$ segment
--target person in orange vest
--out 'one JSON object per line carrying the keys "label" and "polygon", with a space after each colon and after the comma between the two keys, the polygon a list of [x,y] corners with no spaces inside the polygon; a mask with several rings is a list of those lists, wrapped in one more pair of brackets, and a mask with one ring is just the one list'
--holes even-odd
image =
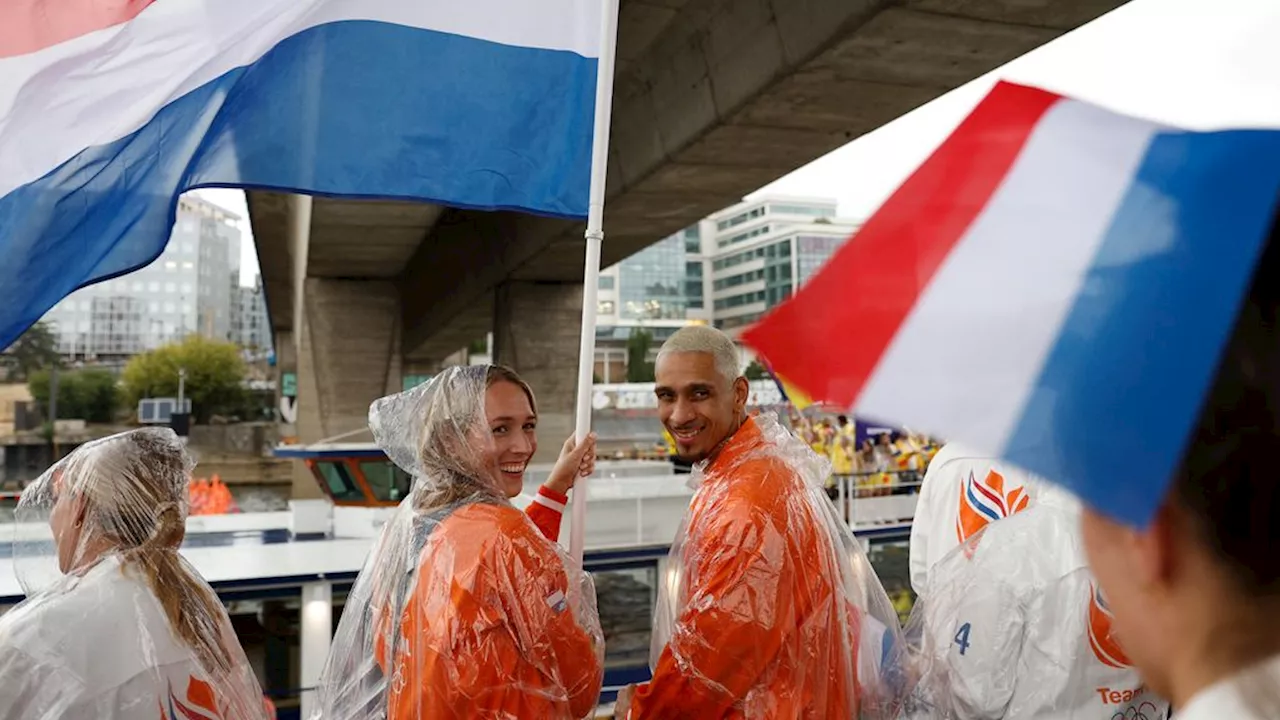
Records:
{"label": "person in orange vest", "polygon": [[750,718],[777,720],[892,717],[898,699],[888,678],[892,652],[901,649],[893,607],[856,541],[838,519],[822,488],[829,465],[769,414],[747,417],[745,410],[750,385],[740,372],[736,347],[725,334],[703,325],[679,329],[663,346],[656,361],[656,391],[661,419],[676,439],[680,453],[690,461],[707,463],[691,478],[697,488],[670,555],[671,576],[661,585],[652,649],[653,680],[620,691],[614,717],[624,720]]}
{"label": "person in orange vest", "polygon": [[[525,468],[536,450],[537,410],[531,390],[512,370],[497,366],[452,367],[412,390],[375,401],[370,410],[370,427],[379,446],[414,478],[409,495],[385,526],[352,590],[317,690],[323,720],[430,720],[452,718],[582,718],[596,707],[603,678],[603,641],[591,579],[529,517],[509,501],[522,491]],[[566,440],[549,482],[560,483],[591,471],[594,437],[585,443]]]}

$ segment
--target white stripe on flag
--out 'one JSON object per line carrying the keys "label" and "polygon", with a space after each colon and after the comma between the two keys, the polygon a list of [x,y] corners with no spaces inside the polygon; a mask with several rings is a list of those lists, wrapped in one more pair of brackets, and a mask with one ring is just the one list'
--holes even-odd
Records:
{"label": "white stripe on flag", "polygon": [[[87,148],[115,141],[139,129],[163,106],[236,68],[257,61],[282,40],[317,25],[344,20],[373,20],[466,36],[514,46],[570,51],[589,58],[598,57],[601,0],[347,0],[169,0],[152,4],[129,23],[102,30],[26,55],[0,59],[0,196],[41,177]],[[369,71],[379,72],[376,47],[369,50]]]}
{"label": "white stripe on flag", "polygon": [[1158,126],[1070,100],[1061,100],[1045,113],[1006,177],[924,291],[879,362],[857,404],[857,411],[872,417],[919,418],[921,429],[949,439],[962,440],[985,452],[999,452],[1010,437],[1066,317],[1081,291],[1097,250]]}

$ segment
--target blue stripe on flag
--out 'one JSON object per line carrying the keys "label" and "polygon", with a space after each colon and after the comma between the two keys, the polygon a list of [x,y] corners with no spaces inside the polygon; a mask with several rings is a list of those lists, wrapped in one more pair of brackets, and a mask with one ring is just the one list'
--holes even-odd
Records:
{"label": "blue stripe on flag", "polygon": [[1068,315],[1003,456],[1074,491],[1090,506],[1139,527],[1150,521],[1164,497],[1194,426],[1272,223],[1280,189],[1280,132],[1235,131],[1216,133],[1171,133],[1156,135],[1112,222],[1076,303]]}
{"label": "blue stripe on flag", "polygon": [[993,521],[1001,519],[1001,515],[988,506],[975,494],[973,483],[969,482],[966,486],[966,491],[970,506]]}
{"label": "blue stripe on flag", "polygon": [[75,288],[134,270],[158,258],[168,238],[179,192],[205,185],[279,189],[335,196],[427,200],[457,207],[522,210],[551,216],[584,217],[587,210],[597,60],[569,52],[515,47],[467,37],[371,21],[348,21],[319,26],[287,39],[254,64],[230,72],[164,107],[144,128],[116,142],[87,149],[41,179],[0,197],[0,286],[6,298],[0,309],[0,349]]}

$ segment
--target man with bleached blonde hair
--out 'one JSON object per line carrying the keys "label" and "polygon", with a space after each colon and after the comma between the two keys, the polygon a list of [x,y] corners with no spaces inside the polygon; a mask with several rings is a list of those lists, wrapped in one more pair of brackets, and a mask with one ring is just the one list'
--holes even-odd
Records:
{"label": "man with bleached blonde hair", "polygon": [[883,647],[895,647],[893,609],[855,539],[837,518],[822,488],[831,466],[768,414],[747,417],[748,381],[740,371],[736,346],[724,333],[703,325],[679,329],[662,347],[657,357],[655,390],[661,419],[685,460],[696,463],[691,482],[697,489],[671,549],[672,578],[661,586],[651,651],[652,681],[619,693],[615,718],[767,718],[774,719],[878,717],[888,683],[878,681]]}

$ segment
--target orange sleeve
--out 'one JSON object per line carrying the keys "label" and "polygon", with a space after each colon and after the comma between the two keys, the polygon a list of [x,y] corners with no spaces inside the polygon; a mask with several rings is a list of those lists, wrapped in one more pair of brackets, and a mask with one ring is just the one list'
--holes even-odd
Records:
{"label": "orange sleeve", "polygon": [[603,679],[603,667],[591,635],[579,625],[573,608],[566,574],[560,557],[539,539],[517,537],[508,545],[513,555],[505,566],[513,573],[508,587],[519,588],[519,594],[506,597],[505,601],[519,603],[508,615],[524,618],[524,632],[531,646],[525,650],[532,656],[546,658],[550,666],[544,669],[551,677],[559,679],[568,695],[570,708],[574,717],[586,717],[598,703]]}
{"label": "orange sleeve", "polygon": [[525,510],[526,514],[543,535],[552,542],[558,542],[564,512],[566,508],[568,497],[544,485],[539,488],[534,500]]}
{"label": "orange sleeve", "polygon": [[790,572],[784,560],[786,539],[768,516],[744,503],[719,513],[711,521],[712,526],[699,532],[702,543],[685,551],[693,568],[689,598],[676,622],[674,634],[661,653],[651,681],[638,687],[631,703],[628,719],[708,719],[732,717],[734,705],[759,683],[763,671],[774,661],[784,640],[785,628],[794,627],[795,600],[786,576]]}

